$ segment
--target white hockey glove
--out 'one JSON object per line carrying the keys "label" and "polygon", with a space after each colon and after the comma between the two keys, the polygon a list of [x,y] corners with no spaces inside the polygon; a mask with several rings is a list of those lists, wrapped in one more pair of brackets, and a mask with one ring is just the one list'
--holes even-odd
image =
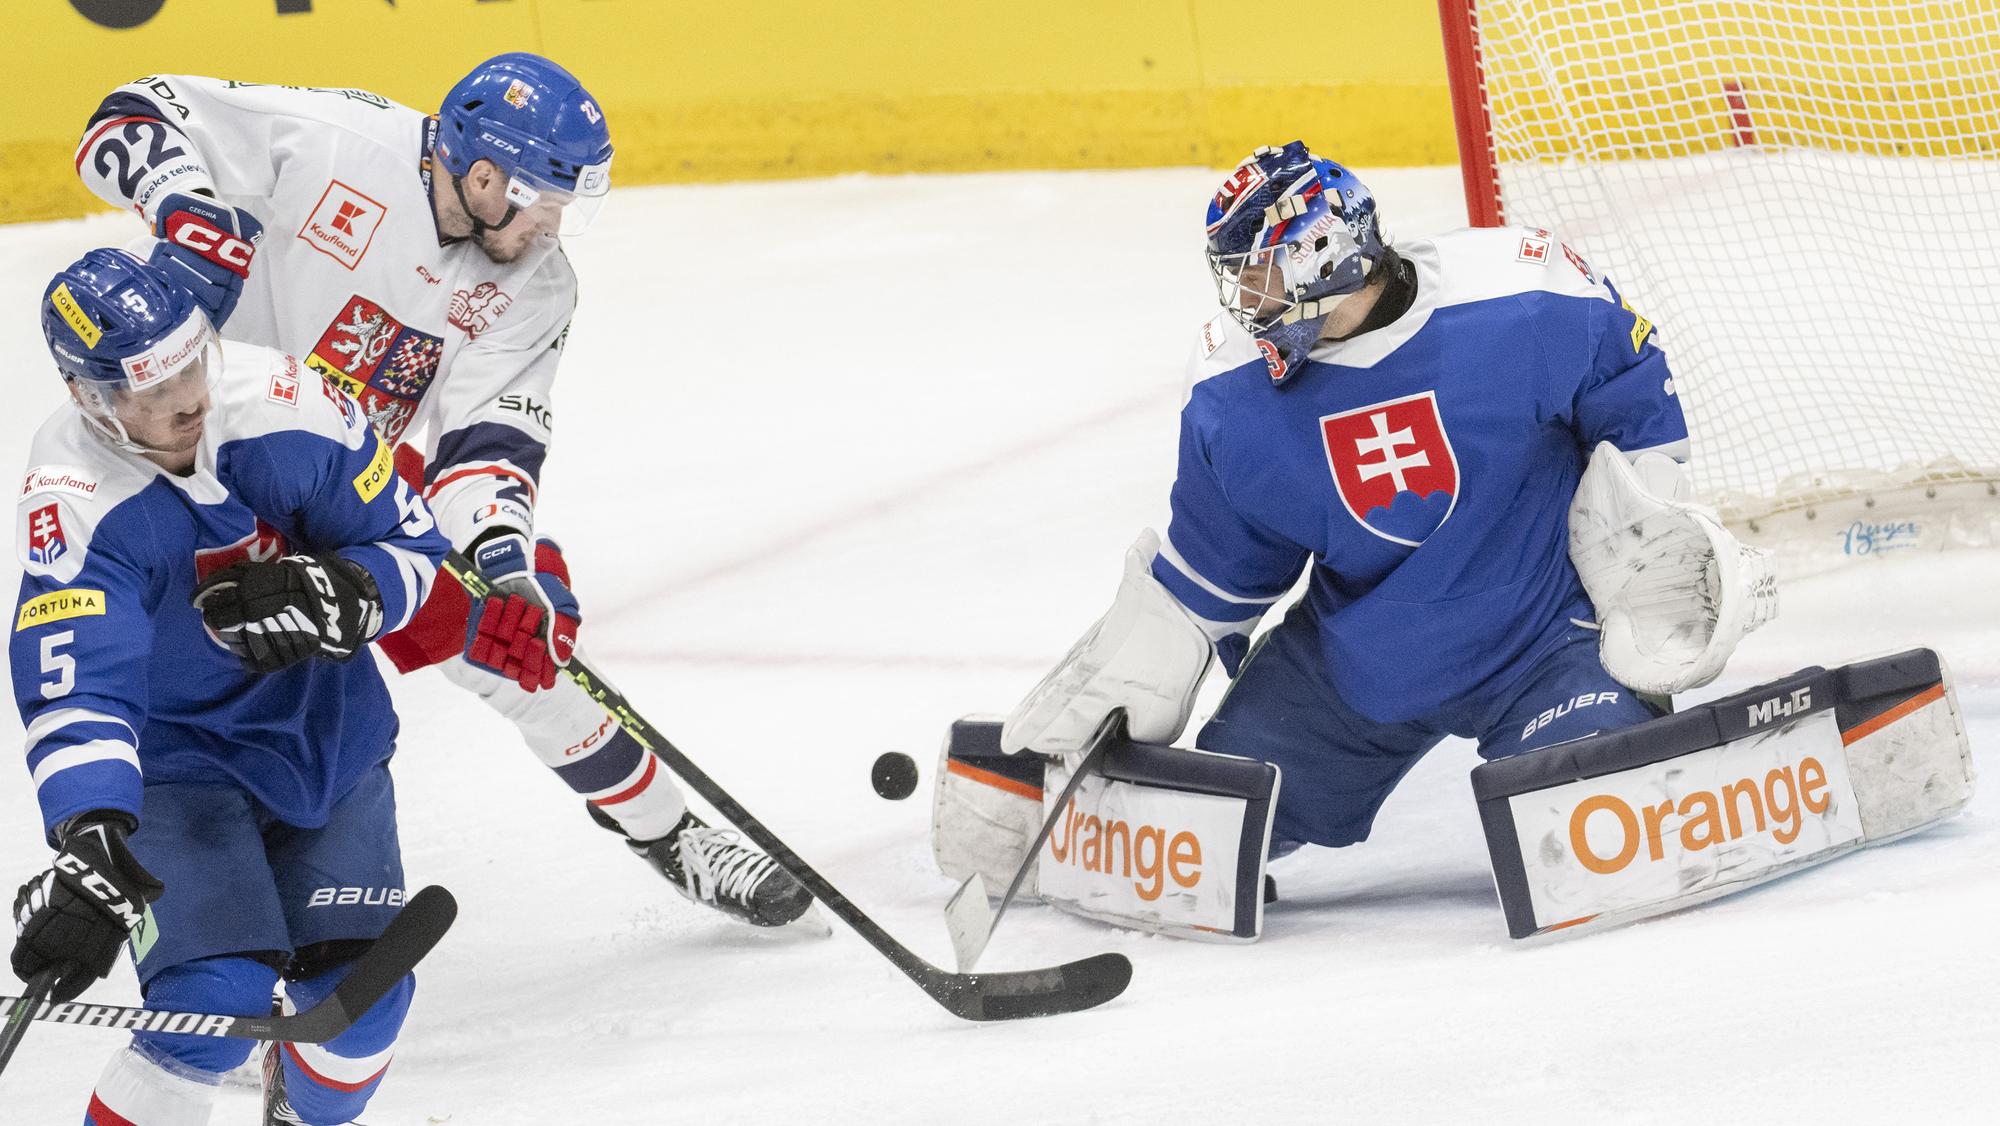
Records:
{"label": "white hockey glove", "polygon": [[1665,695],[1710,683],[1719,673],[1741,638],[1776,615],[1775,575],[1767,552],[1738,543],[1711,511],[1690,501],[1691,489],[1683,467],[1661,453],[1642,454],[1635,463],[1608,442],[1597,446],[1576,491],[1569,513],[1569,554],[1595,607],[1601,631],[1600,656],[1608,673],[1636,691]]}
{"label": "white hockey glove", "polygon": [[1129,736],[1137,742],[1166,744],[1178,736],[1188,721],[1195,693],[1214,653],[1208,636],[1149,571],[1160,544],[1157,535],[1148,528],[1126,552],[1124,576],[1111,608],[1077,641],[1062,661],[1018,704],[1003,724],[1000,747],[1009,754],[1026,750],[1064,756],[1073,769],[1106,716],[1116,707],[1126,708]]}

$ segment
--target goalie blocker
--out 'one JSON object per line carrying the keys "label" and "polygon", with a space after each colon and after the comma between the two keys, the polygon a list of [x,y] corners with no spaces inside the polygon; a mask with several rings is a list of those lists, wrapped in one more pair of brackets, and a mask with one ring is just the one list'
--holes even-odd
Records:
{"label": "goalie blocker", "polygon": [[[1254,941],[1261,932],[1263,874],[1279,780],[1278,768],[1258,760],[1121,740],[1105,749],[1097,775],[1085,778],[1057,820],[1021,893],[1072,913],[1125,927],[1212,941]],[[969,716],[952,724],[942,751],[933,801],[933,848],[939,867],[955,881],[980,873],[991,889],[1007,887],[1055,801],[1069,780],[1063,763],[1031,755],[1009,756],[1000,751],[1000,720]]]}
{"label": "goalie blocker", "polygon": [[1479,765],[1471,774],[1510,934],[1517,939],[1558,931],[1593,929],[1681,909],[1927,827],[1963,807],[1972,794],[1973,772],[1964,727],[1943,664],[1933,651],[1921,649],[1829,670],[1814,667],[1737,695],[1633,727]]}

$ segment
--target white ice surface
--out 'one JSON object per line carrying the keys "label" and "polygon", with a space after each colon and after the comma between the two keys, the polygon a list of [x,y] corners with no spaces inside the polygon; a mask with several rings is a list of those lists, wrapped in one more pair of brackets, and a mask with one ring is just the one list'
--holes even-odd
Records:
{"label": "white ice surface", "polygon": [[[1023,968],[1116,949],[1137,966],[1129,993],[1094,1012],[1006,1026],[964,1025],[937,1008],[844,927],[825,941],[756,935],[683,903],[604,834],[494,716],[430,672],[395,685],[405,721],[397,771],[410,882],[448,884],[464,905],[459,925],[427,964],[399,1057],[366,1119],[370,1126],[637,1123],[1986,1121],[2000,1101],[2000,838],[1991,788],[1950,825],[1676,917],[1529,949],[1506,939],[1465,774],[1476,756],[1454,741],[1420,764],[1386,806],[1370,843],[1339,852],[1309,849],[1273,867],[1283,889],[1260,945],[1229,949],[1122,933],[1031,906],[1010,915],[987,954],[988,968]],[[951,958],[940,912],[951,887],[929,861],[925,799],[939,739],[958,714],[1006,709],[1104,606],[1135,529],[1164,519],[1185,355],[1213,306],[1197,242],[1215,172],[1175,171],[900,178],[627,190],[572,253],[584,290],[559,393],[560,440],[544,482],[543,529],[564,539],[584,602],[586,646],[649,718],[882,924],[941,966]],[[1721,688],[1916,642],[1952,661],[1982,771],[2000,769],[2000,559],[1970,553],[1887,560],[1787,588],[1781,620],[1749,640]],[[45,279],[85,248],[130,237],[129,218],[0,229],[0,352],[13,382],[0,433],[0,465],[22,466],[29,434],[62,395],[33,319]],[[73,1125],[115,1034],[43,1025],[0,1078],[0,1121]],[[1396,233],[1414,236],[1463,222],[1456,169],[1371,174]],[[25,771],[0,776],[0,882],[10,887],[46,862]],[[871,793],[868,764],[888,748],[918,757],[925,788],[899,805]],[[247,1126],[256,1116],[249,1092],[226,1090],[214,1121]],[[135,1004],[124,968],[89,997]]]}

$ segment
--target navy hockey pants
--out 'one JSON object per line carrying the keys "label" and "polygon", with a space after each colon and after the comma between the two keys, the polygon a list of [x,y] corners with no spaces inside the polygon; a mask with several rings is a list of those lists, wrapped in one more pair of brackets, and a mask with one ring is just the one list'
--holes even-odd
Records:
{"label": "navy hockey pants", "polygon": [[1661,714],[1610,677],[1597,658],[1597,632],[1579,628],[1493,699],[1446,714],[1400,723],[1383,723],[1363,717],[1342,700],[1327,677],[1318,616],[1303,604],[1294,606],[1249,656],[1218,710],[1196,737],[1198,748],[1272,762],[1283,772],[1271,839],[1274,856],[1306,843],[1337,847],[1365,840],[1381,804],[1420,757],[1450,734],[1476,739],[1481,757],[1493,759],[1636,724]]}
{"label": "navy hockey pants", "polygon": [[[246,791],[223,783],[164,783],[145,787],[140,829],[129,839],[134,854],[167,888],[133,941],[133,953],[148,1007],[239,1015],[268,1014],[279,965],[295,951],[317,943],[377,938],[403,902],[404,876],[396,827],[394,789],[386,763],[365,774],[332,808],[326,825],[309,829],[277,822]],[[378,1084],[414,992],[414,978],[406,978],[339,1038],[320,1046],[279,1045],[290,1100],[303,1122],[344,1123],[359,1113]],[[134,1049],[163,1066],[219,1075],[243,1063],[252,1046],[250,1041],[143,1033],[133,1037]],[[349,968],[341,963],[286,985],[292,1008],[303,1011],[330,994]]]}

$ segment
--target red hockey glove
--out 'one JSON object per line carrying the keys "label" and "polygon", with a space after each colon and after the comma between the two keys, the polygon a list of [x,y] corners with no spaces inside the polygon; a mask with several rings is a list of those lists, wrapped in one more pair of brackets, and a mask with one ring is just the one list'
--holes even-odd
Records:
{"label": "red hockey glove", "polygon": [[529,692],[552,687],[559,669],[567,665],[574,651],[581,616],[577,600],[569,587],[569,575],[558,544],[544,537],[535,544],[531,570],[524,536],[509,534],[477,546],[472,557],[482,573],[493,582],[497,592],[475,605],[468,618],[466,661],[512,680]]}

